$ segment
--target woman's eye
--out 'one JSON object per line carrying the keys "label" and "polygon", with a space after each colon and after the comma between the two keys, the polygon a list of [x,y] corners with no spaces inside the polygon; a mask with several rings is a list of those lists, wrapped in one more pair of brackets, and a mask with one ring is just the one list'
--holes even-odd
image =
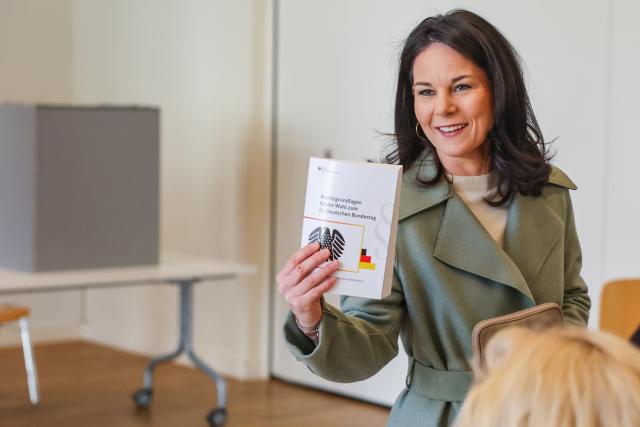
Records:
{"label": "woman's eye", "polygon": [[431,89],[423,89],[418,91],[418,94],[422,96],[432,96],[434,93],[435,92]]}
{"label": "woman's eye", "polygon": [[454,92],[456,92],[466,90],[470,88],[471,86],[467,84],[459,84],[454,87]]}

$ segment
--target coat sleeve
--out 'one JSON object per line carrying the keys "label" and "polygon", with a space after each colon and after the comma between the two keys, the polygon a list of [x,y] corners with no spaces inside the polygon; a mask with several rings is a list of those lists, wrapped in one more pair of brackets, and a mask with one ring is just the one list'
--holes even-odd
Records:
{"label": "coat sleeve", "polygon": [[586,326],[588,321],[591,302],[588,292],[587,286],[580,274],[582,263],[582,257],[581,250],[576,230],[574,217],[571,199],[568,190],[566,193],[567,204],[566,213],[564,248],[564,294],[562,307],[565,323],[577,326]]}
{"label": "coat sleeve", "polygon": [[371,377],[398,354],[398,338],[400,327],[405,311],[404,296],[399,278],[394,270],[392,290],[389,296],[381,300],[377,300],[354,297],[342,297],[341,302],[342,311],[323,301],[323,318],[320,325],[319,341],[317,346],[300,331],[290,311],[284,326],[284,334],[287,345],[291,353],[314,373],[328,380],[338,382],[355,382]]}

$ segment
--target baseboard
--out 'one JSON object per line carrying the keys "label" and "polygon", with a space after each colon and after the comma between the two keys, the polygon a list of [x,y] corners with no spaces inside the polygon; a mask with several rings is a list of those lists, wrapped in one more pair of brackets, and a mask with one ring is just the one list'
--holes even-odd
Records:
{"label": "baseboard", "polygon": [[[226,355],[217,357],[215,364],[211,363],[211,367],[217,372],[224,376],[243,381],[258,380],[264,380],[268,378],[268,374],[262,370],[261,370],[259,361],[253,361],[236,354],[237,355]],[[189,361],[185,355],[181,355],[176,361],[179,365],[194,367],[193,363]]]}
{"label": "baseboard", "polygon": [[[82,326],[80,322],[53,326],[44,326],[34,327],[30,324],[30,332],[33,345],[46,343],[76,340],[83,339]],[[0,347],[8,347],[21,346],[20,328],[17,323],[0,326]]]}
{"label": "baseboard", "polygon": [[[214,357],[201,353],[196,348],[196,354],[220,375],[240,380],[251,380],[266,379],[268,375],[264,372],[261,372],[259,360],[253,361],[241,354],[233,353],[222,355],[218,354]],[[151,358],[160,355],[156,352],[139,346],[129,345],[125,343],[102,337],[97,334],[92,334],[90,328],[85,328],[84,333],[84,340],[106,346],[126,352]],[[176,361],[179,365],[192,367],[193,365],[183,353]],[[163,354],[175,349],[171,347],[163,350]]]}

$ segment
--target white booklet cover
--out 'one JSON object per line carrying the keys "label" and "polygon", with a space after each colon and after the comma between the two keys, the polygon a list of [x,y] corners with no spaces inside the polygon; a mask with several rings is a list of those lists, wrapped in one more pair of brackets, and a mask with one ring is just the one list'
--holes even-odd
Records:
{"label": "white booklet cover", "polygon": [[334,275],[338,281],[328,293],[380,299],[391,293],[397,227],[400,190],[403,166],[396,165],[316,158],[310,158],[301,242],[302,246],[319,241],[322,248],[329,248],[331,252],[330,260],[338,259],[340,266]]}

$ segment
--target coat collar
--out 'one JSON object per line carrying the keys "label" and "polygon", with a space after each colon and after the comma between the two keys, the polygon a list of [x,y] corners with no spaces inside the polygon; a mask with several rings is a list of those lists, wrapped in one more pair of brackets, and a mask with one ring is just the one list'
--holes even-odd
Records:
{"label": "coat collar", "polygon": [[[543,197],[534,198],[516,194],[509,204],[504,240],[504,249],[497,244],[460,198],[454,194],[447,180],[443,178],[436,184],[427,188],[420,187],[415,184],[416,175],[424,179],[435,176],[435,166],[429,158],[421,157],[404,175],[399,220],[403,220],[417,213],[431,208],[441,203],[446,202],[444,215],[435,245],[434,256],[441,261],[453,267],[511,287],[526,296],[535,304],[530,288],[551,250],[560,238],[563,231],[562,220],[547,203]],[[563,174],[558,178],[552,174],[550,183],[569,188],[575,185]]]}
{"label": "coat collar", "polygon": [[416,184],[416,178],[427,180],[436,176],[437,169],[432,159],[428,155],[422,154],[403,174],[403,181],[401,191],[401,196],[402,202],[399,208],[399,220],[401,221],[419,212],[430,208],[452,197],[454,193],[446,179],[442,178],[436,183],[428,187],[421,187]]}

